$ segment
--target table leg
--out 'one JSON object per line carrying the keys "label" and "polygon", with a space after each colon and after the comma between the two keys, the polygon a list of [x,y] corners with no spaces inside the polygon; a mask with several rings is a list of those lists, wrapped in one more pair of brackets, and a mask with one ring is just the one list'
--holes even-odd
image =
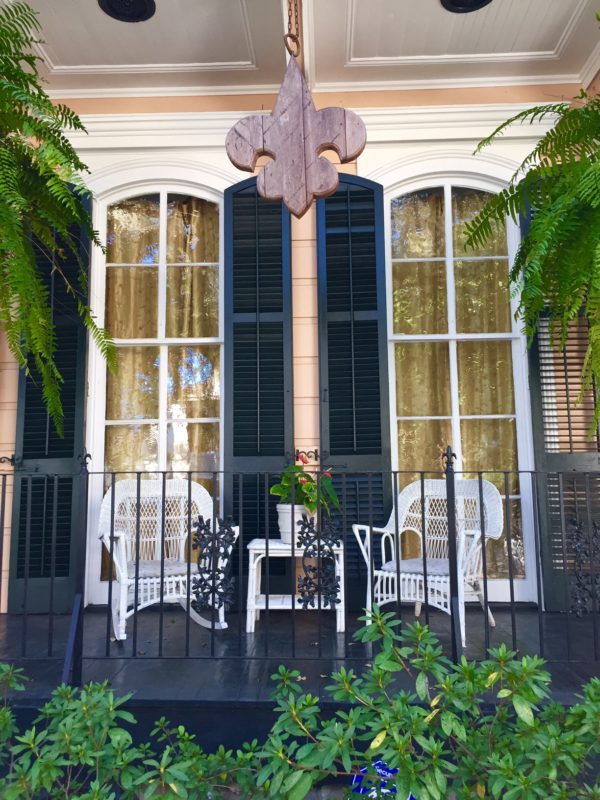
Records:
{"label": "table leg", "polygon": [[253,633],[255,625],[256,576],[257,560],[255,555],[251,554],[249,561],[248,581],[247,600],[246,631],[248,633]]}
{"label": "table leg", "polygon": [[341,633],[345,632],[345,592],[344,569],[344,557],[342,552],[335,555],[336,569],[336,573],[340,580],[340,603],[336,605],[336,626],[337,632]]}

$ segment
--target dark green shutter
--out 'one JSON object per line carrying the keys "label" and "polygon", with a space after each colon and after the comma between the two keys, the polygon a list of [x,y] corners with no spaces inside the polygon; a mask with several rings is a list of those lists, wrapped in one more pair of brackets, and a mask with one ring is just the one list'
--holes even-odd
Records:
{"label": "dark green shutter", "polygon": [[[552,343],[548,319],[543,319],[530,356],[530,364],[536,468],[541,471],[537,481],[541,516],[541,550],[545,606],[547,610],[566,610],[570,604],[570,592],[574,579],[575,541],[583,535],[585,541],[597,534],[589,529],[589,519],[600,524],[600,480],[597,472],[600,465],[600,438],[598,430],[593,424],[596,390],[594,386],[581,393],[581,374],[588,343],[588,322],[583,316],[571,323],[564,349]],[[565,582],[567,573],[572,576]]]}
{"label": "dark green shutter", "polygon": [[[79,497],[79,479],[75,477],[81,468],[77,457],[83,452],[83,413],[86,355],[85,329],[77,312],[76,299],[67,291],[61,275],[52,271],[52,264],[41,248],[36,248],[37,264],[47,283],[57,336],[56,363],[63,379],[61,396],[64,413],[64,437],[58,435],[43,402],[41,382],[31,361],[30,366],[31,376],[20,373],[15,455],[16,459],[13,510],[9,604],[11,611],[20,611],[25,605],[29,611],[47,611],[51,592],[50,583],[53,578],[52,600],[55,611],[69,611],[72,604],[77,545],[82,542],[87,532],[78,529]],[[59,267],[72,285],[79,287],[79,263],[68,249],[64,249],[65,256]],[[89,261],[89,241],[78,229],[72,229],[79,241],[79,254],[85,266]]]}
{"label": "dark green shutter", "polygon": [[[253,178],[227,189],[225,196],[225,429],[224,456],[226,473],[239,473],[228,480],[225,493],[227,510],[242,527],[243,552],[246,556],[246,544],[254,537],[264,538],[268,527],[270,536],[278,536],[276,509],[277,498],[268,495],[268,486],[290,461],[293,448],[292,340],[290,230],[290,215],[281,203],[267,203],[256,192],[256,182]],[[286,566],[280,558],[271,565],[271,573]],[[263,474],[240,478],[242,472]]]}
{"label": "dark green shutter", "polygon": [[365,566],[351,531],[351,524],[356,521],[378,524],[389,517],[391,502],[388,363],[387,356],[384,239],[382,188],[374,182],[341,174],[339,189],[331,197],[318,201],[317,212],[321,408],[321,463],[335,468],[334,478],[338,491],[342,489],[341,472],[348,472],[344,513],[346,521],[347,566],[352,587],[357,589],[357,602],[364,604],[364,590],[362,580],[358,587],[356,578],[365,576]]}

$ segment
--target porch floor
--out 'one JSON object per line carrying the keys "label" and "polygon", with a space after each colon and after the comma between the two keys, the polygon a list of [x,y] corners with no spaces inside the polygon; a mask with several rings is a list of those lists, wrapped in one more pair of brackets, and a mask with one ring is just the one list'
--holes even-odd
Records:
{"label": "porch floor", "polygon": [[[159,653],[160,614],[156,606],[138,614],[135,646],[133,619],[128,620],[128,639],[121,643],[110,641],[107,655],[107,610],[87,608],[84,620],[84,681],[108,679],[117,693],[135,692],[136,703],[166,702],[205,705],[257,705],[271,707],[272,675],[280,663],[298,668],[305,677],[305,690],[324,696],[331,671],[346,663],[358,671],[370,660],[370,648],[355,641],[352,634],[361,624],[357,615],[347,614],[347,631],[336,634],[334,613],[296,612],[293,619],[289,612],[262,613],[254,634],[245,634],[245,614],[228,613],[228,630],[213,632],[188,621],[184,611],[177,606],[165,606],[162,625],[162,657]],[[523,654],[540,654],[540,623],[544,642],[544,654],[553,677],[553,696],[561,702],[573,702],[582,682],[600,673],[600,656],[593,643],[598,641],[600,621],[590,616],[579,619],[571,615],[544,613],[539,617],[536,607],[518,606],[515,612],[516,647]],[[49,616],[29,614],[25,628],[21,615],[0,615],[0,659],[23,665],[31,679],[25,692],[29,702],[43,701],[60,681],[70,616],[56,615],[53,621],[53,656],[48,656]],[[467,658],[481,658],[485,651],[484,616],[479,606],[467,607]],[[512,648],[512,621],[510,609],[493,606],[497,627],[489,629],[491,647],[504,643]],[[448,654],[450,649],[449,616],[430,609],[428,622]],[[402,619],[415,620],[412,607],[402,607]],[[421,622],[427,621],[423,610]]]}

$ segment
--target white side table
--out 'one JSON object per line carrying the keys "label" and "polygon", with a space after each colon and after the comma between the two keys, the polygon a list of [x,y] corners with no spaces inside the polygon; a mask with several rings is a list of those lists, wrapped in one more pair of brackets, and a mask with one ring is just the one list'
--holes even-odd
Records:
{"label": "white side table", "polygon": [[[246,629],[246,633],[253,633],[255,629],[255,622],[259,617],[261,611],[266,609],[266,596],[260,592],[262,565],[267,553],[266,540],[255,538],[248,544],[249,556]],[[337,632],[344,632],[345,628],[344,564],[343,551],[343,546],[332,547],[335,560],[335,574],[339,579],[339,603],[335,604],[336,626]],[[268,551],[269,558],[292,558],[292,545],[270,537]],[[268,601],[269,611],[292,610],[292,600],[291,593],[286,594],[269,594]],[[295,608],[299,610],[305,610],[300,603],[300,596],[296,593]],[[295,548],[294,556],[299,559],[303,552],[301,548]],[[318,610],[318,603],[313,609],[309,606],[307,610]],[[331,610],[329,606],[325,609],[322,604],[321,611]]]}

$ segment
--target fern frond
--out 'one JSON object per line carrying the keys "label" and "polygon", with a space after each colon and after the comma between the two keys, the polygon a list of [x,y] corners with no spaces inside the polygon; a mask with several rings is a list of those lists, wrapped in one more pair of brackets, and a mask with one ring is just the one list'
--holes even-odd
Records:
{"label": "fern frond", "polygon": [[[89,194],[80,175],[87,170],[65,134],[65,130],[85,130],[79,118],[66,105],[54,105],[43,89],[39,72],[40,58],[32,52],[33,45],[39,42],[40,27],[37,13],[24,2],[0,4],[0,318],[9,347],[22,367],[40,381],[43,399],[58,431],[62,432],[63,414],[60,398],[62,379],[55,362],[56,338],[48,291],[50,271],[54,272],[54,280],[63,280],[67,291],[75,298],[73,307],[110,363],[114,363],[114,349],[108,335],[98,327],[87,304],[87,288],[76,228],[84,231],[95,245],[100,245],[84,202]],[[60,263],[63,256],[79,265],[80,279],[74,283],[61,269]]]}
{"label": "fern frond", "polygon": [[[555,123],[523,161],[513,176],[507,188],[492,198],[467,226],[467,247],[480,247],[493,236],[492,226],[509,217],[518,223],[521,216],[530,216],[529,228],[520,245],[510,275],[511,284],[519,297],[519,314],[530,343],[537,331],[542,314],[549,316],[553,340],[559,347],[565,344],[570,324],[583,313],[589,322],[589,344],[583,369],[584,391],[593,383],[600,386],[600,96],[582,93],[575,104],[547,104],[526,110],[506,121],[478,145],[478,151],[489,145],[510,126],[516,123],[539,122],[553,116]],[[600,400],[596,408],[596,423],[600,422]]]}

